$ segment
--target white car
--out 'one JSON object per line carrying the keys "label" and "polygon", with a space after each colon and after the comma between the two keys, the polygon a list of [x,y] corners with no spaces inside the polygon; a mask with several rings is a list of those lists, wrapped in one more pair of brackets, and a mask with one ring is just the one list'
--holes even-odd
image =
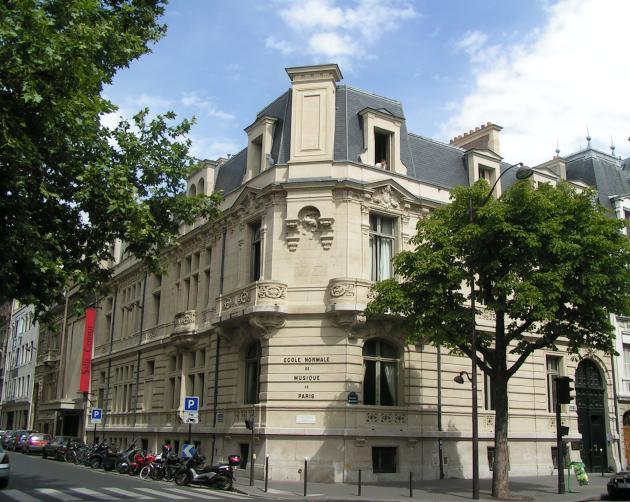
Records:
{"label": "white car", "polygon": [[6,488],[8,484],[9,480],[10,468],[9,459],[9,455],[0,445],[0,488]]}

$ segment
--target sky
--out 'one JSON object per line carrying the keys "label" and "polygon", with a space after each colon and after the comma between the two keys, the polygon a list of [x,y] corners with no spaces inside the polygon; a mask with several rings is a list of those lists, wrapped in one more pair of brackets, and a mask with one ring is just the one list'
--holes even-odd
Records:
{"label": "sky", "polygon": [[[181,117],[197,117],[191,136],[191,153],[198,158],[214,159],[239,152],[247,143],[244,128],[254,121],[257,113],[291,86],[284,68],[336,62],[343,73],[343,83],[402,102],[408,131],[447,143],[452,138],[489,121],[501,126],[501,154],[507,162],[534,165],[550,160],[558,147],[563,157],[586,147],[589,133],[592,147],[608,153],[613,142],[616,156],[630,157],[630,63],[627,32],[630,19],[630,0],[300,0],[171,0],[161,21],[168,26],[167,34],[148,53],[120,72],[102,93],[119,106],[119,116],[130,117],[145,105],[155,114],[173,110]],[[113,115],[104,120],[110,124],[117,119]]]}

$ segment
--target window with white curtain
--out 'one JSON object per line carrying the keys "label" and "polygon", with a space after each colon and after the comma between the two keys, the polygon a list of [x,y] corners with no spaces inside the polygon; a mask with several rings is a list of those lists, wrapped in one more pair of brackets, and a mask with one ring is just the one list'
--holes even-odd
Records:
{"label": "window with white curtain", "polygon": [[363,348],[364,376],[363,385],[363,402],[367,405],[394,406],[398,405],[398,379],[399,357],[398,351],[394,346],[387,342],[379,339],[374,339],[366,342]]}
{"label": "window with white curtain", "polygon": [[546,358],[547,384],[548,410],[550,412],[555,412],[556,400],[556,387],[555,382],[556,378],[560,376],[561,361],[561,357],[548,355]]}
{"label": "window with white curtain", "polygon": [[394,251],[394,239],[395,219],[377,215],[370,215],[370,234],[369,239],[371,258],[371,280],[376,281],[381,281],[393,277],[392,259]]}
{"label": "window with white curtain", "polygon": [[623,347],[623,352],[624,370],[624,374],[625,378],[630,378],[630,344],[625,344],[624,342]]}

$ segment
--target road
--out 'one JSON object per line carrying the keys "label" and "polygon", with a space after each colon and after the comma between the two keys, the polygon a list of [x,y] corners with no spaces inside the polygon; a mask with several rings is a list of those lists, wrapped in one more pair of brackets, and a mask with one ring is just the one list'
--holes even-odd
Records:
{"label": "road", "polygon": [[19,453],[10,453],[11,474],[8,488],[0,490],[0,500],[14,502],[53,502],[66,501],[71,502],[103,500],[131,500],[189,501],[210,500],[228,502],[239,500],[252,500],[251,497],[233,492],[224,492],[207,488],[187,487],[179,487],[172,482],[144,480],[135,477],[97,470],[53,460],[45,460],[40,456],[29,456]]}

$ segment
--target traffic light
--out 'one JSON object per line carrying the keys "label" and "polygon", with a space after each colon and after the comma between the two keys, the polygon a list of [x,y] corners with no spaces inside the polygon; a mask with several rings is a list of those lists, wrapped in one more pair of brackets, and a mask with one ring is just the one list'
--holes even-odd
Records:
{"label": "traffic light", "polygon": [[574,380],[569,377],[563,376],[565,377],[557,377],[557,402],[561,404],[569,404],[575,397],[571,394],[574,389],[571,386]]}

